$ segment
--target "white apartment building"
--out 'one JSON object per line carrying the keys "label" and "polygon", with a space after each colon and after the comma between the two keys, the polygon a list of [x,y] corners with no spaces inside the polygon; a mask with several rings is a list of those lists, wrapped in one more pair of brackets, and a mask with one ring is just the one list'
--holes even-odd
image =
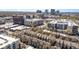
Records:
{"label": "white apartment building", "polygon": [[1,34],[0,37],[0,49],[19,49],[20,44],[19,46],[20,43],[20,40],[19,39],[10,37],[6,35]]}
{"label": "white apartment building", "polygon": [[38,26],[43,25],[43,20],[41,19],[25,19],[24,21],[24,25],[29,26]]}

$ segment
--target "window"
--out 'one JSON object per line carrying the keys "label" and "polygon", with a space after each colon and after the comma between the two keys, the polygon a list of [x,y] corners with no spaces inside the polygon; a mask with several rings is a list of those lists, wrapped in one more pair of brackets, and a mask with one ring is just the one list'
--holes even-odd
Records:
{"label": "window", "polygon": [[13,49],[16,49],[16,43],[14,41],[13,45]]}

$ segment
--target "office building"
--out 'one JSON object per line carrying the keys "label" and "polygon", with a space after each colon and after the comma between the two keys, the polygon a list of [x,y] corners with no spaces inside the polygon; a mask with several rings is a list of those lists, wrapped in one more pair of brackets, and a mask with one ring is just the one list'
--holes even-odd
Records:
{"label": "office building", "polygon": [[51,13],[50,11],[51,15],[55,15],[55,9],[51,9]]}
{"label": "office building", "polygon": [[15,24],[24,25],[24,17],[22,16],[13,16],[13,23]]}
{"label": "office building", "polygon": [[24,25],[29,26],[38,26],[43,25],[43,20],[41,19],[25,19],[24,21]]}
{"label": "office building", "polygon": [[57,21],[52,21],[49,23],[48,24],[48,28],[53,29],[51,30],[61,31],[72,32],[70,33],[77,34],[78,32],[78,26],[75,22],[71,21],[62,21],[58,20],[60,21],[55,20]]}

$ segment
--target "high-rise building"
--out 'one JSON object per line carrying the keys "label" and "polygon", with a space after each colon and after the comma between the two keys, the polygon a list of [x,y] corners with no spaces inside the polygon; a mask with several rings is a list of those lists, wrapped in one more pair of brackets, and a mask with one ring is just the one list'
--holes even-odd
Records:
{"label": "high-rise building", "polygon": [[51,9],[50,13],[52,14],[50,15],[55,15],[55,9]]}
{"label": "high-rise building", "polygon": [[42,11],[41,10],[37,10],[36,13],[42,13]]}
{"label": "high-rise building", "polygon": [[47,8],[44,13],[47,14],[49,13]]}
{"label": "high-rise building", "polygon": [[60,11],[58,9],[55,13],[56,15],[60,15]]}

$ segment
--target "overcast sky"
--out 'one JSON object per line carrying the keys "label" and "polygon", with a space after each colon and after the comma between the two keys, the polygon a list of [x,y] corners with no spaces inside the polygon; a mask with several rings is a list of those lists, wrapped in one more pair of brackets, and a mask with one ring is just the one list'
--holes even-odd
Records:
{"label": "overcast sky", "polygon": [[58,9],[62,12],[79,12],[79,8],[78,10],[79,6],[79,0],[0,0],[0,11],[36,11],[38,9],[42,9],[40,10],[44,11],[44,9]]}

